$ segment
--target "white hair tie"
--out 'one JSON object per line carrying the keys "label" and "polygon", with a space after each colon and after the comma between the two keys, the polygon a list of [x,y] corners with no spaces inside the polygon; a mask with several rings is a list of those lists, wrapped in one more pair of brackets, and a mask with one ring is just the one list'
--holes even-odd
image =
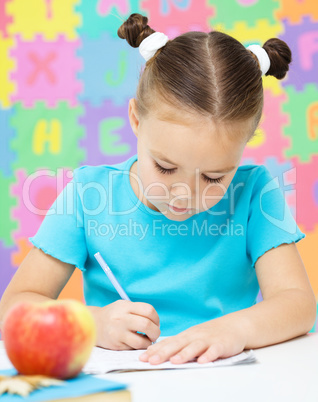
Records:
{"label": "white hair tie", "polygon": [[260,66],[261,72],[262,70],[262,75],[265,75],[268,71],[270,67],[270,60],[268,55],[265,49],[258,45],[251,45],[247,47],[247,50],[249,50],[257,56]]}
{"label": "white hair tie", "polygon": [[139,47],[139,51],[142,57],[147,61],[153,57],[157,51],[159,49],[164,46],[168,42],[169,38],[164,34],[159,32],[156,32],[150,35],[142,41]]}

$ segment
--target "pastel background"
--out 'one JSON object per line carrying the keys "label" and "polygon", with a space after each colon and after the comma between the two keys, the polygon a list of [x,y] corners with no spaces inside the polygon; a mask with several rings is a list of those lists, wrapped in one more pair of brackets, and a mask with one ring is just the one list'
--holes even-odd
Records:
{"label": "pastel background", "polygon": [[[264,112],[257,138],[246,148],[242,164],[253,163],[266,165],[274,177],[278,177],[281,188],[301,230],[308,235],[298,245],[315,293],[318,299],[318,260],[316,252],[318,244],[318,4],[315,0],[111,0],[0,0],[0,7],[0,293],[0,297],[22,260],[31,248],[28,238],[36,232],[47,210],[71,177],[71,170],[81,165],[113,164],[123,161],[136,153],[136,140],[129,127],[127,108],[129,98],[134,96],[139,74],[144,63],[138,52],[116,36],[118,27],[133,11],[148,15],[150,25],[156,30],[164,32],[171,38],[190,30],[221,30],[233,36],[247,46],[254,43],[262,44],[271,37],[279,37],[288,43],[293,53],[293,63],[287,78],[282,81],[269,77],[264,78],[265,100]],[[81,271],[76,270],[59,297],[83,300]],[[312,332],[318,330],[317,320]],[[34,214],[35,208],[42,213]]]}

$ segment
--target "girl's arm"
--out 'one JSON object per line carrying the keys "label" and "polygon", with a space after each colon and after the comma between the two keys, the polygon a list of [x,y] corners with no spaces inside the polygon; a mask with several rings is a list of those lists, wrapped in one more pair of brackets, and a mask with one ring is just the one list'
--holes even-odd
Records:
{"label": "girl's arm", "polygon": [[305,334],[313,327],[316,316],[316,300],[304,266],[294,242],[290,244],[283,244],[264,253],[257,261],[255,265],[258,279],[263,298],[263,301],[253,306],[192,327],[174,336],[149,347],[146,353],[141,356],[141,360],[156,364],[170,359],[172,363],[184,363],[198,356],[198,363],[203,363],[221,358],[229,357],[239,353],[245,349],[261,347],[281,342]]}
{"label": "girl's arm", "polygon": [[310,331],[315,322],[317,305],[314,293],[312,289],[303,263],[298,251],[296,244],[283,244],[276,248],[271,249],[258,259],[255,265],[258,280],[263,297],[263,301],[252,307],[237,313],[236,317],[238,320],[241,314],[247,319],[249,329],[246,348],[255,348],[277,343],[302,335]]}
{"label": "girl's arm", "polygon": [[64,287],[73,273],[75,266],[63,262],[45,253],[40,249],[33,247],[21,264],[12,279],[2,296],[0,303],[0,329],[2,326],[3,317],[12,305],[20,301],[24,301],[41,302],[53,299],[57,299]]}
{"label": "girl's arm", "polygon": [[[153,307],[146,303],[142,303],[120,300],[103,307],[91,306],[87,306],[94,318],[97,326],[97,345],[109,349],[144,349],[159,337],[160,333],[159,324],[159,316]],[[0,330],[2,327],[2,323],[4,316],[11,306],[20,301],[43,302],[48,300],[57,299],[75,269],[74,265],[65,263],[45,253],[40,249],[34,247],[23,261],[6,289],[0,302]],[[136,332],[142,332],[148,336],[142,335]]]}

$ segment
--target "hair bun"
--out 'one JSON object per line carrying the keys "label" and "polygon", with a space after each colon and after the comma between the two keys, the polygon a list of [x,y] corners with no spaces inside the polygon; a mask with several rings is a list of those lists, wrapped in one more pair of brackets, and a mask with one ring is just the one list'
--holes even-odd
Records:
{"label": "hair bun", "polygon": [[278,79],[283,79],[286,75],[286,74],[289,69],[289,65],[292,61],[292,54],[290,49],[288,45],[283,41],[277,38],[272,38],[267,40],[263,46],[267,53],[270,59],[270,68],[266,74],[266,76],[270,75],[275,77]]}
{"label": "hair bun", "polygon": [[122,39],[126,39],[130,46],[137,48],[143,40],[150,35],[156,31],[149,27],[148,22],[148,18],[142,15],[137,13],[132,13],[129,17],[119,28],[117,32],[118,36]]}

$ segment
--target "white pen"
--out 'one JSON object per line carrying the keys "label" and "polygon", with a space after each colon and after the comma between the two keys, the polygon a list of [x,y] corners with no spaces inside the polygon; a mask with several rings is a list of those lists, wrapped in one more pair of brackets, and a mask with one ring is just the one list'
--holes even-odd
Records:
{"label": "white pen", "polygon": [[107,264],[104,260],[99,252],[98,252],[94,254],[94,256],[105,273],[115,288],[122,299],[130,301],[130,299],[121,286]]}
{"label": "white pen", "polygon": [[[130,301],[130,299],[121,286],[112,272],[108,265],[102,257],[100,253],[98,252],[94,254],[94,256],[105,273],[115,288],[122,299]],[[144,336],[148,336],[142,332],[138,332]],[[156,343],[156,341],[155,340],[152,344]]]}

